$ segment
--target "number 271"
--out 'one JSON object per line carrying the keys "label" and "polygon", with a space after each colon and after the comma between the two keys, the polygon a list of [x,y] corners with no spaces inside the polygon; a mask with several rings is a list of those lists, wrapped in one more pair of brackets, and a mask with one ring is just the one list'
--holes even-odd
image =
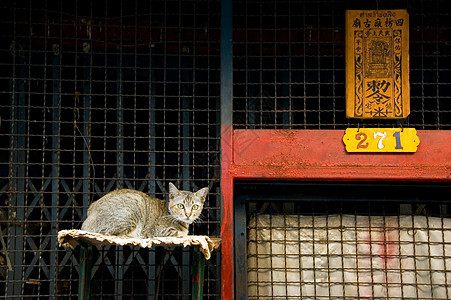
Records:
{"label": "number 271", "polygon": [[[355,137],[359,142],[357,146],[357,149],[364,149],[368,148],[367,135],[364,133],[357,133]],[[377,147],[379,148],[377,149],[382,149],[386,146],[383,144],[383,140],[387,137],[387,133],[385,132],[374,132],[373,134],[373,138],[375,139],[379,138]],[[395,149],[403,149],[402,145],[401,144],[400,132],[396,132],[392,134],[395,137],[396,141],[396,145]]]}

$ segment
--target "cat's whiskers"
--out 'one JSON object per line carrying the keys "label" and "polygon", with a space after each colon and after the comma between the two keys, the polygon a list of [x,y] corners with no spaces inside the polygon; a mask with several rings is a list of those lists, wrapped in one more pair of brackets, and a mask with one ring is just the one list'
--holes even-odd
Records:
{"label": "cat's whiskers", "polygon": [[193,224],[200,223],[204,220],[205,220],[205,217],[203,215],[199,215],[193,222]]}

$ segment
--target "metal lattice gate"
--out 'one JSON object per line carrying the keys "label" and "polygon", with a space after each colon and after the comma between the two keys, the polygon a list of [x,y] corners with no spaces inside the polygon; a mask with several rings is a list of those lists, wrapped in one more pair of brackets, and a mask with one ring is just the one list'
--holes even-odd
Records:
{"label": "metal lattice gate", "polygon": [[[219,163],[219,2],[171,1],[130,2],[84,1],[44,1],[39,3],[24,1],[2,4],[1,65],[1,161],[1,228],[5,244],[1,255],[0,294],[9,299],[16,297],[77,297],[79,250],[69,251],[57,248],[57,232],[62,229],[79,228],[90,203],[114,188],[134,188],[160,198],[165,197],[168,183],[172,181],[182,189],[197,189],[208,185],[211,191],[201,221],[192,228],[192,233],[218,236],[220,214],[217,170]],[[123,249],[109,246],[98,249],[94,254],[92,294],[99,298],[153,296],[181,298],[190,296],[190,250],[164,250]],[[218,257],[213,257],[206,267],[205,296],[216,299],[219,291]]]}
{"label": "metal lattice gate", "polygon": [[450,189],[449,184],[369,183],[319,182],[281,182],[273,183],[243,182],[236,185],[235,214],[235,248],[242,249],[236,253],[236,260],[246,268],[237,268],[236,276],[237,296],[249,299],[369,299],[450,299],[451,285],[449,266],[450,250],[449,246],[451,221],[447,196]]}

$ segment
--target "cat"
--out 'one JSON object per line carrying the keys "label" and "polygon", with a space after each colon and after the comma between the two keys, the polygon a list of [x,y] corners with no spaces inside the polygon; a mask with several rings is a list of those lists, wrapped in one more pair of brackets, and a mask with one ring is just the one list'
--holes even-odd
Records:
{"label": "cat", "polygon": [[188,234],[189,225],[196,221],[201,214],[206,197],[208,193],[208,187],[203,188],[195,192],[179,190],[171,183],[169,183],[169,201],[152,198],[144,193],[136,190],[126,189],[119,189],[108,193],[98,200],[92,203],[88,209],[88,215],[86,219],[83,223],[81,229],[88,232],[126,237],[139,238],[143,239],[155,237],[182,237]]}

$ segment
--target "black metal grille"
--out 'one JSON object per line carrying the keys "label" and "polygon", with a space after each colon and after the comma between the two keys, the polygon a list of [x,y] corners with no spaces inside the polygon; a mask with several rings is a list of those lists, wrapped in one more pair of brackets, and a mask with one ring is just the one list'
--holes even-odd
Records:
{"label": "black metal grille", "polygon": [[[118,1],[48,1],[16,1],[2,3],[0,62],[2,69],[1,75],[0,181],[1,230],[6,244],[1,253],[0,297],[76,297],[78,281],[78,250],[68,251],[57,247],[56,236],[58,230],[80,227],[88,205],[106,192],[116,188],[134,188],[160,198],[164,197],[170,180],[183,189],[197,189],[208,185],[211,190],[201,222],[191,229],[191,233],[218,236],[220,213],[218,168],[219,164],[219,1]],[[93,286],[92,295],[100,298],[153,296],[180,298],[190,296],[190,250],[151,250],[105,247],[94,252]],[[218,255],[207,263],[204,296],[216,299],[219,292]]]}
{"label": "black metal grille", "polygon": [[[0,89],[2,97],[0,116],[0,213],[2,240],[0,259],[0,295],[5,298],[75,296],[78,282],[78,253],[56,248],[57,230],[79,227],[89,204],[109,190],[122,187],[139,189],[153,196],[165,197],[168,182],[172,181],[184,189],[195,189],[208,185],[211,189],[203,221],[191,230],[197,234],[219,235],[220,210],[219,183],[219,87],[220,1],[122,1],[114,2],[87,0],[66,1],[48,0],[37,2],[26,0],[1,3]],[[370,4],[359,1],[294,1],[238,0],[234,2],[234,44],[233,123],[235,128],[341,129],[350,126],[407,126],[419,129],[450,129],[451,96],[450,65],[451,20],[446,1],[376,1]],[[410,46],[411,114],[405,121],[367,121],[346,119],[345,112],[344,14],[346,9],[373,9],[406,8],[410,15]],[[190,295],[189,251],[126,249],[105,247],[95,252],[93,294],[100,298],[154,295],[176,298]],[[205,296],[215,299],[219,293],[218,256],[214,256],[207,266]]]}
{"label": "black metal grille", "polygon": [[[235,214],[240,217],[235,227],[235,247],[248,250],[237,252],[237,260],[248,268],[237,268],[237,294],[251,299],[349,299],[372,298],[397,299],[449,299],[451,283],[449,276],[449,231],[450,223],[449,204],[446,195],[450,188],[447,184],[364,183],[278,183],[239,183],[237,191]],[[431,189],[442,193],[430,193]]]}
{"label": "black metal grille", "polygon": [[[451,38],[451,12],[445,8],[447,1],[374,1],[370,3],[359,1],[264,1],[236,0],[234,4],[234,123],[236,128],[342,129],[351,126],[407,126],[419,129],[449,129],[451,124],[451,90],[450,71],[451,49],[449,45]],[[345,109],[345,11],[349,9],[396,9],[407,9],[410,16],[410,61],[411,113],[409,117],[400,121],[381,120],[375,121],[347,119]]]}

